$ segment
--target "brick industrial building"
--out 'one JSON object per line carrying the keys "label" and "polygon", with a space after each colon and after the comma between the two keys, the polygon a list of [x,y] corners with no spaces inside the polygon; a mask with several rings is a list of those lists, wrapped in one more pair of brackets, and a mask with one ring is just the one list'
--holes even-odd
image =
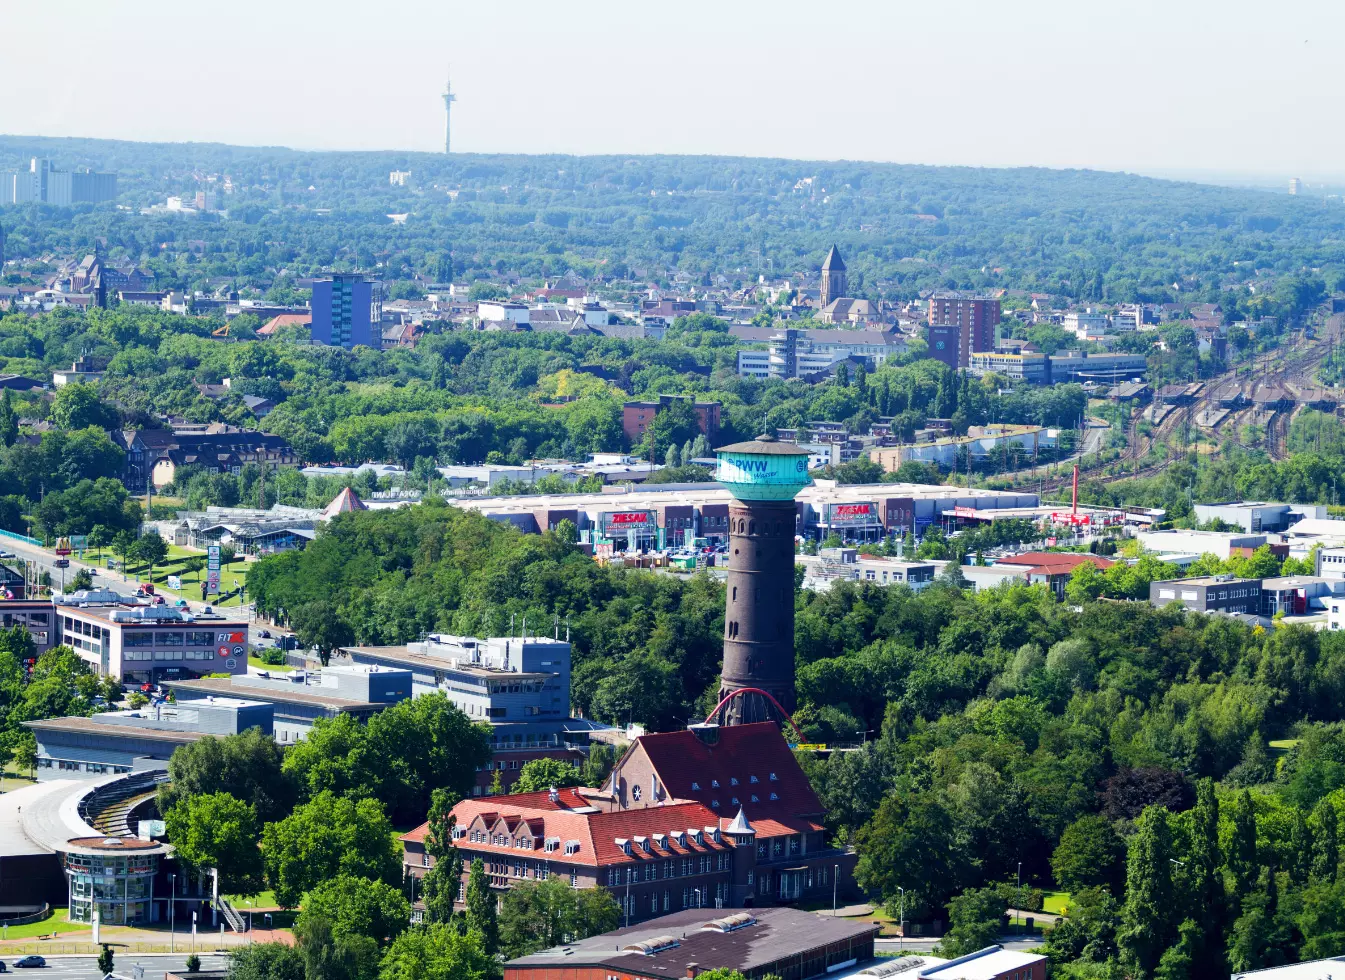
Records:
{"label": "brick industrial building", "polygon": [[667,409],[676,400],[691,401],[700,431],[712,440],[719,431],[721,417],[721,403],[716,401],[704,402],[692,400],[692,396],[670,395],[659,395],[657,401],[632,401],[624,403],[622,418],[623,431],[629,443],[633,444],[639,442],[656,415]]}
{"label": "brick industrial building", "polygon": [[[726,728],[714,726],[639,737],[620,761],[604,789],[576,789],[465,800],[455,806],[455,844],[464,859],[463,890],[472,860],[482,859],[494,889],[502,892],[515,884],[560,875],[574,887],[607,887],[622,906],[626,920],[632,923],[682,909],[768,906],[848,894],[855,855],[828,847],[821,819],[823,808],[775,724],[769,722]],[[402,837],[407,873],[420,877],[433,863],[424,846],[427,824]]]}
{"label": "brick industrial building", "polygon": [[937,294],[929,299],[929,355],[956,370],[969,368],[972,352],[993,351],[995,346],[995,328],[1000,319],[1000,300],[983,297],[966,297],[954,294]]}

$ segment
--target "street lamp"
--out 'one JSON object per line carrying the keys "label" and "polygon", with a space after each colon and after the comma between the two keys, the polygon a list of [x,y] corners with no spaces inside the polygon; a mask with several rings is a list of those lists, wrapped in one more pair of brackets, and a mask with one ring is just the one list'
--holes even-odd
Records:
{"label": "street lamp", "polygon": [[172,898],[170,902],[170,952],[175,952],[175,916],[176,894],[175,882],[176,874],[169,874],[170,886],[172,890]]}
{"label": "street lamp", "polygon": [[904,888],[898,885],[899,895],[899,952],[903,951],[904,945]]}
{"label": "street lamp", "polygon": [[697,888],[693,889],[696,899],[696,908],[702,908],[701,897],[701,889]]}
{"label": "street lamp", "polygon": [[834,865],[833,880],[833,917],[835,917],[837,913],[837,891],[839,872],[839,864]]}
{"label": "street lamp", "polygon": [[[1021,910],[1021,868],[1022,862],[1018,860],[1017,867],[1017,891],[1015,904],[1019,907],[1015,909],[1015,919],[1016,921]],[[1025,922],[1022,924],[1025,926]]]}

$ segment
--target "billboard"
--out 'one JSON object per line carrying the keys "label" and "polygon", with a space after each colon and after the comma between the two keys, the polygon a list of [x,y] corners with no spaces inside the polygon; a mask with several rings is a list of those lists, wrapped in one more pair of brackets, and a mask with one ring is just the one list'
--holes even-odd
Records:
{"label": "billboard", "polygon": [[656,515],[652,511],[638,510],[636,511],[606,512],[601,514],[599,520],[602,536],[611,537],[615,534],[625,534],[632,531],[653,533],[657,526]]}
{"label": "billboard", "polygon": [[207,594],[218,594],[220,590],[221,549],[218,544],[207,547]]}
{"label": "billboard", "polygon": [[828,504],[826,509],[827,521],[828,526],[857,526],[875,524],[881,524],[878,508],[874,502],[860,502],[858,503],[836,503]]}

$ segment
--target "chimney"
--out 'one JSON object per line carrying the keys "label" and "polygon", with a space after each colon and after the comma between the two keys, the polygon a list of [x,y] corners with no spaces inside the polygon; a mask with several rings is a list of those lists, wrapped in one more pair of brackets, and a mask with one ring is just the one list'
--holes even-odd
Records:
{"label": "chimney", "polygon": [[693,980],[698,975],[699,971],[698,963],[692,962],[687,964],[686,975],[687,980]]}

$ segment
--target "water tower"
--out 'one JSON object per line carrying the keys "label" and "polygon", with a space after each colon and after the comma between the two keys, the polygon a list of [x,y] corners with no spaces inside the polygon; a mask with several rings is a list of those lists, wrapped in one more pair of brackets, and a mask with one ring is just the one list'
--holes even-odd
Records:
{"label": "water tower", "polygon": [[795,706],[794,655],[794,565],[796,520],[794,498],[809,483],[807,450],[766,436],[718,449],[716,478],[734,497],[729,509],[729,544],[723,668],[721,679],[719,719],[723,724],[741,724],[765,720],[785,721],[781,714],[792,712]]}

